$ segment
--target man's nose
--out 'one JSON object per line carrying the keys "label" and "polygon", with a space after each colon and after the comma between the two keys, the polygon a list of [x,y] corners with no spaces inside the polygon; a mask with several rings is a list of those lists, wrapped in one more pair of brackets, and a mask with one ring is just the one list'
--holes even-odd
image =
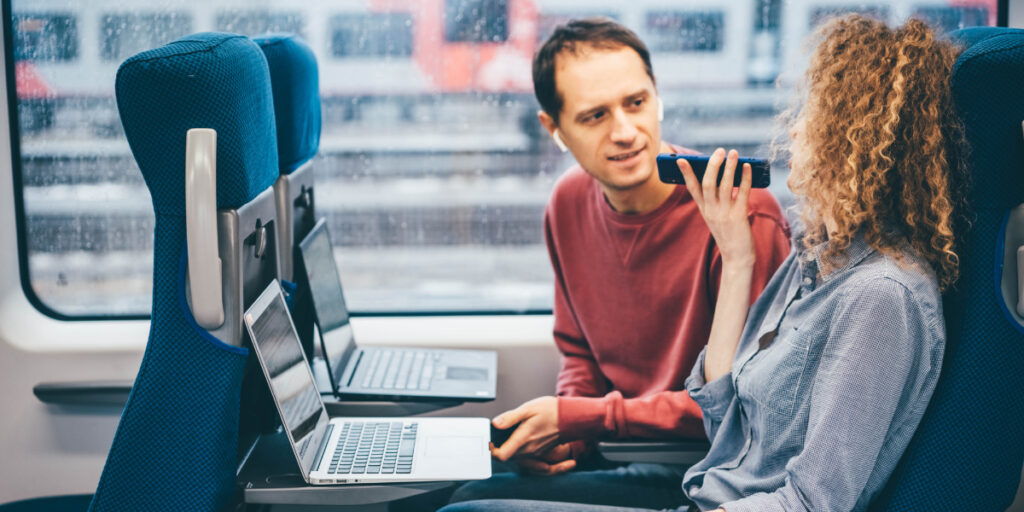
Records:
{"label": "man's nose", "polygon": [[637,128],[631,117],[621,110],[613,112],[613,129],[611,135],[612,142],[620,143],[631,144],[638,134]]}

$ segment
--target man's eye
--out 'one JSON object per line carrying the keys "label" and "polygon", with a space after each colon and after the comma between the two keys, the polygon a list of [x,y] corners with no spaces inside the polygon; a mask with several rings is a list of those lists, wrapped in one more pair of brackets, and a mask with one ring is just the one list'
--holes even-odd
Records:
{"label": "man's eye", "polygon": [[595,122],[599,120],[604,116],[604,112],[598,112],[589,116],[584,120],[587,122]]}

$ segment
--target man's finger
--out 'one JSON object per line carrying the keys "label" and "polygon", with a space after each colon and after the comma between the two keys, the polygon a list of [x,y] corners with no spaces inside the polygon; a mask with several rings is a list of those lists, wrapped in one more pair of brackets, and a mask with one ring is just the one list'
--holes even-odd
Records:
{"label": "man's finger", "polygon": [[540,456],[542,459],[549,463],[555,463],[565,461],[571,457],[571,449],[569,443],[563,443],[550,449]]}
{"label": "man's finger", "polygon": [[576,461],[572,459],[564,461],[549,466],[549,475],[553,475],[562,473],[570,471],[576,467]]}
{"label": "man's finger", "polygon": [[507,429],[519,424],[528,414],[521,405],[520,407],[500,414],[492,420],[492,424],[499,429]]}
{"label": "man's finger", "polygon": [[551,464],[535,458],[529,457],[516,459],[516,462],[522,471],[533,474],[548,474],[551,467]]}
{"label": "man's finger", "polygon": [[568,460],[553,464],[549,464],[536,458],[523,458],[517,460],[520,468],[530,473],[544,475],[554,475],[566,472],[575,468],[576,464],[576,460]]}
{"label": "man's finger", "polygon": [[493,454],[496,458],[504,462],[507,461],[517,454],[521,447],[528,442],[528,434],[524,428],[517,428],[511,435]]}

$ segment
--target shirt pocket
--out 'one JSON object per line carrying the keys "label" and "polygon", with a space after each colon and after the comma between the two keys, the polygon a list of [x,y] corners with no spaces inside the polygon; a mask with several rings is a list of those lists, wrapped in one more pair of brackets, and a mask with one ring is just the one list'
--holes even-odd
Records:
{"label": "shirt pocket", "polygon": [[753,356],[743,367],[737,379],[737,385],[739,394],[757,403],[764,412],[776,416],[773,420],[791,421],[804,380],[809,348],[808,336],[791,326],[782,326],[773,342]]}

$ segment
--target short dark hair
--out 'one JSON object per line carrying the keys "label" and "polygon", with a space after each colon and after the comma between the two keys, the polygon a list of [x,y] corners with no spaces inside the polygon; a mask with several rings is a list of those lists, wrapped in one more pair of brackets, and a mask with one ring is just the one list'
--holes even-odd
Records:
{"label": "short dark hair", "polygon": [[649,52],[646,46],[632,30],[609,18],[603,17],[590,17],[582,19],[574,19],[556,27],[534,56],[532,68],[535,95],[543,110],[558,123],[563,101],[557,90],[555,79],[555,65],[556,57],[565,50],[571,53],[577,51],[578,45],[585,45],[603,49],[615,49],[626,47],[633,49],[643,61],[646,72],[653,82],[655,81]]}

